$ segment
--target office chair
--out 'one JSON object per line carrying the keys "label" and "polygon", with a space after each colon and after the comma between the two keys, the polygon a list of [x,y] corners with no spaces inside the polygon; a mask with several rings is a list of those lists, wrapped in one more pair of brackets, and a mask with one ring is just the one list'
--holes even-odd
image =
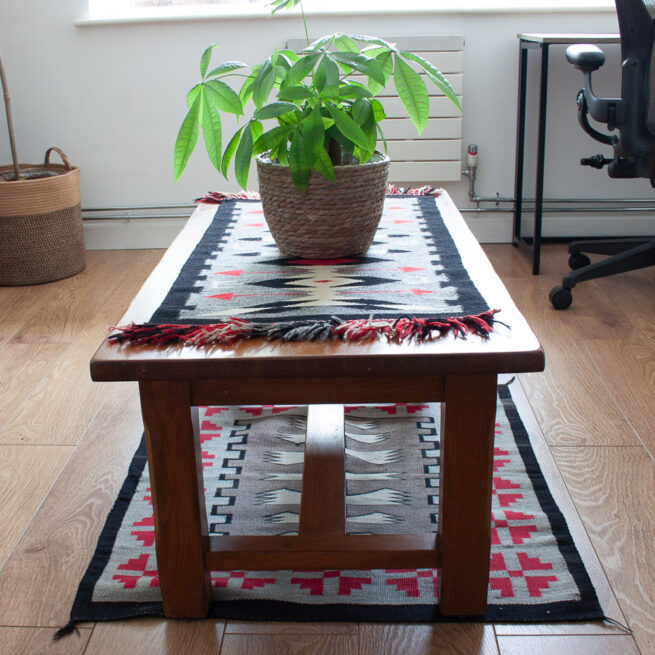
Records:
{"label": "office chair", "polygon": [[[615,0],[620,31],[622,68],[621,98],[598,98],[593,94],[591,75],[605,63],[604,52],[594,45],[571,45],[566,52],[567,60],[584,73],[584,86],[577,95],[578,118],[582,127],[592,138],[613,148],[613,158],[607,158],[600,154],[581,160],[581,164],[601,169],[607,164],[609,176],[613,178],[648,178],[655,188],[655,55],[653,48],[655,37],[655,0]],[[655,265],[655,238],[623,238],[571,242],[569,246],[569,265],[572,271],[563,277],[562,285],[551,289],[549,297],[554,309],[567,309],[572,303],[572,289],[579,282]],[[588,114],[597,122],[606,124],[609,131],[619,133],[609,134],[598,131],[589,124]],[[586,253],[612,255],[592,264]]]}

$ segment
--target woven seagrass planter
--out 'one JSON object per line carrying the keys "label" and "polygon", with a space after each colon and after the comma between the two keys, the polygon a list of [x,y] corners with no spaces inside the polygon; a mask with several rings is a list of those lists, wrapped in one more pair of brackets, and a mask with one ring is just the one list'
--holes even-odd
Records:
{"label": "woven seagrass planter", "polygon": [[[78,167],[71,166],[67,158],[59,149],[53,148],[47,150],[44,165],[21,164],[20,169],[42,169],[52,176],[8,181],[0,174],[0,285],[5,286],[29,285],[53,281],[71,276],[81,271],[85,266],[85,248],[82,225],[80,199],[80,172]],[[48,161],[51,150],[57,150],[65,164],[53,164]],[[0,172],[13,170],[11,166],[2,166]]]}
{"label": "woven seagrass planter", "polygon": [[331,182],[315,171],[311,171],[309,186],[305,194],[295,187],[288,167],[273,163],[264,153],[256,158],[259,181],[259,189],[265,218],[277,247],[287,255],[324,259],[365,253],[371,245],[381,218],[387,185],[389,159],[386,155],[378,154],[375,160],[365,164],[335,166],[336,182]]}

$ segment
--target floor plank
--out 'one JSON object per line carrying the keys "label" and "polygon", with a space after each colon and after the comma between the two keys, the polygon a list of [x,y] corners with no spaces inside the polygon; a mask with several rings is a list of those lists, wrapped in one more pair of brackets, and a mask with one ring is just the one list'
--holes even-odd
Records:
{"label": "floor plank", "polygon": [[498,641],[501,655],[579,655],[587,653],[597,655],[639,655],[639,651],[631,637],[618,635],[605,636],[601,638],[597,637],[576,635],[578,636],[545,636],[521,637],[499,636]]}
{"label": "floor plank", "polygon": [[125,263],[126,257],[122,251],[92,251],[88,253],[86,268],[80,274],[41,286],[47,293],[36,306],[35,310],[11,340],[20,343],[48,342],[53,343],[70,343],[102,306],[112,289],[112,284],[106,284],[111,275],[119,273],[126,266],[116,266],[118,258]]}
{"label": "floor plank", "polygon": [[91,634],[91,629],[85,628],[79,629],[79,634],[73,634],[69,638],[55,642],[53,640],[54,630],[49,628],[11,627],[0,626],[0,652],[4,655],[83,655]]}
{"label": "floor plank", "polygon": [[60,626],[67,623],[75,592],[94,550],[100,530],[122,483],[143,430],[135,383],[119,383],[109,389],[105,412],[101,412],[92,423],[80,446],[73,454],[13,553],[0,572],[0,625],[33,626]]}
{"label": "floor plank", "polygon": [[[601,293],[595,293],[591,299],[583,298],[566,311],[554,311],[547,297],[548,291],[559,280],[552,274],[565,250],[561,245],[554,250],[552,246],[544,249],[544,273],[534,277],[525,270],[526,262],[513,256],[504,262],[503,254],[507,252],[506,244],[484,247],[495,267],[505,272],[502,277],[512,296],[544,347],[546,359],[546,372],[521,376],[523,385],[549,444],[556,446],[579,445],[639,445],[639,440],[630,423],[615,402],[602,377],[594,368],[581,344],[590,343],[601,349],[606,341],[623,337],[629,338],[634,328]],[[560,266],[567,265],[564,257]],[[603,301],[595,303],[599,296]]]}
{"label": "floor plank", "polygon": [[357,637],[342,635],[294,635],[290,637],[282,635],[226,634],[224,637],[220,655],[357,655],[358,651]]}
{"label": "floor plank", "polygon": [[612,395],[615,405],[624,415],[638,437],[655,462],[655,433],[652,428],[655,423],[655,409],[652,404],[655,393],[655,357],[652,342],[641,334],[634,334],[630,339],[606,341],[601,345],[594,342],[586,342],[581,346],[583,351]]}
{"label": "floor plank", "polygon": [[[59,344],[23,344],[15,343],[0,349],[0,387],[3,391],[0,395],[0,426],[6,423],[16,412],[33,389],[47,373],[61,355],[62,351]],[[0,441],[3,435],[0,431]]]}
{"label": "floor plank", "polygon": [[276,634],[280,635],[315,634],[350,635],[357,635],[359,631],[356,623],[307,622],[276,622],[254,621],[233,621],[227,621],[225,630],[226,634]]}
{"label": "floor plank", "polygon": [[[89,370],[89,361],[105,335],[109,326],[116,324],[144,279],[160,257],[160,250],[146,253],[130,253],[131,264],[128,268],[128,274],[115,275],[115,287],[110,287],[104,295],[105,301],[103,305],[85,325],[84,329],[70,345],[40,343],[28,345],[12,342],[10,348],[18,352],[29,347],[33,348],[60,347],[60,355],[41,379],[27,392],[25,385],[19,385],[25,398],[0,435],[0,443],[11,443],[63,445],[74,445],[78,443],[84,432],[104,402],[109,385],[91,381]],[[125,257],[113,263],[125,269]],[[0,366],[2,362],[2,350],[0,350]]]}
{"label": "floor plank", "polygon": [[145,618],[126,621],[97,623],[83,655],[115,655],[119,653],[130,652],[140,655],[164,655],[168,654],[193,655],[205,655],[209,653],[219,653],[223,636],[224,622],[215,620],[190,621],[168,620],[154,618]]}
{"label": "floor plank", "polygon": [[643,448],[555,448],[554,455],[616,596],[639,647],[643,653],[655,652],[655,521],[655,507],[652,501],[655,487],[655,464]]}
{"label": "floor plank", "polygon": [[494,655],[499,654],[492,625],[474,624],[447,624],[425,625],[395,624],[391,625],[375,624],[361,624],[360,629],[359,655],[378,655],[382,653],[386,655],[433,655],[446,652],[453,655]]}
{"label": "floor plank", "polygon": [[20,537],[29,524],[74,449],[67,447],[24,447],[0,445],[0,520],[0,570],[16,545]]}

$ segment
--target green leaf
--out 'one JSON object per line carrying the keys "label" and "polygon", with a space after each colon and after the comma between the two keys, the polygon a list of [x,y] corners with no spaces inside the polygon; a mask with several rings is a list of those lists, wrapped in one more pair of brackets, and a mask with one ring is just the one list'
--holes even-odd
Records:
{"label": "green leaf", "polygon": [[418,73],[411,68],[411,67],[397,55],[394,58],[394,82],[397,93],[411,120],[414,124],[420,134],[426,125],[429,113],[429,100],[427,90],[425,84]]}
{"label": "green leaf", "polygon": [[236,179],[239,185],[243,190],[247,190],[247,185],[251,160],[252,156],[253,138],[249,124],[243,131],[238,145],[236,150],[234,167]]}
{"label": "green leaf", "polygon": [[310,88],[303,86],[299,86],[297,87],[293,87],[283,88],[278,94],[278,99],[293,102],[300,102],[304,100],[316,97],[316,95]]}
{"label": "green leaf", "polygon": [[257,76],[258,70],[262,67],[258,66],[254,66],[252,71],[250,75],[245,79],[239,94],[241,102],[244,107],[252,96],[253,90],[254,82]]}
{"label": "green leaf", "polygon": [[453,103],[461,112],[461,106],[456,94],[449,81],[443,75],[433,64],[422,57],[413,53],[402,51],[400,55],[420,65],[426,72],[428,77]]}
{"label": "green leaf", "polygon": [[183,121],[179,130],[174,149],[174,178],[176,182],[180,177],[185,168],[189,158],[194,149],[197,142],[199,131],[199,118],[201,103],[200,93],[198,94]]}
{"label": "green leaf", "polygon": [[311,71],[321,56],[320,54],[312,53],[304,55],[296,62],[293,65],[289,70],[283,83],[283,88],[296,85],[302,81]]}
{"label": "green leaf", "polygon": [[299,111],[297,106],[290,102],[276,101],[262,107],[254,113],[254,118],[261,120],[275,118],[288,112]]}
{"label": "green leaf", "polygon": [[200,76],[204,79],[209,63],[211,57],[212,51],[216,46],[216,44],[212,44],[212,45],[205,49],[201,57],[200,62]]}
{"label": "green leaf", "polygon": [[352,40],[381,46],[395,52],[397,52],[395,45],[383,39],[376,37],[365,35],[355,34],[351,34],[347,36],[349,36]]}
{"label": "green leaf", "polygon": [[306,48],[302,52],[313,52],[322,49],[326,45],[331,43],[335,38],[337,34],[330,34],[319,38],[313,42]]}
{"label": "green leaf", "polygon": [[371,111],[364,122],[361,126],[364,132],[368,138],[368,145],[367,150],[369,154],[367,160],[371,157],[376,147],[377,138],[376,123],[372,111]]}
{"label": "green leaf", "polygon": [[314,168],[324,177],[330,181],[334,182],[336,181],[336,177],[333,165],[327,152],[323,148],[319,153],[317,158],[314,163]]}
{"label": "green leaf", "polygon": [[443,76],[442,74],[441,78],[434,77],[430,71],[426,71],[427,76],[444,94],[461,112],[462,108],[459,99],[455,93],[454,90],[450,84]]}
{"label": "green leaf", "polygon": [[190,108],[198,95],[201,91],[202,83],[201,83],[194,86],[188,93],[186,97],[187,106]]}
{"label": "green leaf", "polygon": [[385,78],[385,84],[389,79],[393,71],[393,55],[389,52],[383,52],[375,57],[376,61],[380,64]]}
{"label": "green leaf", "polygon": [[325,55],[323,58],[322,64],[325,68],[326,74],[326,87],[337,86],[339,83],[340,76],[339,69],[337,63],[331,59],[329,55]]}
{"label": "green leaf", "polygon": [[354,53],[360,54],[360,47],[346,34],[342,33],[338,33],[335,37],[334,42],[339,51]]}
{"label": "green leaf", "polygon": [[369,83],[369,87],[373,95],[377,95],[386,85],[393,71],[393,63],[392,52],[386,50],[381,53],[377,54],[374,58],[380,65],[384,79],[384,83],[380,84],[377,80],[370,79]]}
{"label": "green leaf", "polygon": [[250,128],[253,140],[253,142],[259,139],[262,135],[264,131],[262,123],[257,120],[250,120]]}
{"label": "green leaf", "polygon": [[275,73],[270,59],[267,59],[262,66],[255,79],[253,86],[253,99],[257,107],[259,107],[266,103],[275,82]]}
{"label": "green leaf", "polygon": [[325,57],[323,57],[320,64],[316,68],[313,72],[313,87],[317,89],[319,93],[323,91],[325,87],[326,83],[326,72],[323,63],[325,61]]}
{"label": "green leaf", "polygon": [[209,94],[204,88],[200,96],[202,104],[201,121],[204,141],[209,159],[216,169],[220,170],[222,146],[222,136],[220,119],[216,109],[209,100]]}
{"label": "green leaf", "polygon": [[304,150],[302,137],[300,132],[293,133],[291,144],[289,151],[289,162],[290,172],[295,185],[300,191],[305,192],[308,188],[310,173],[310,167]]}
{"label": "green leaf", "polygon": [[356,99],[359,98],[369,98],[373,96],[372,92],[364,86],[355,82],[350,82],[348,81],[341,84],[339,88],[339,97],[344,98]]}
{"label": "green leaf", "polygon": [[209,97],[210,104],[222,111],[232,113],[238,116],[243,115],[243,106],[240,98],[233,89],[224,82],[217,80],[211,80],[203,84]]}
{"label": "green leaf", "polygon": [[380,84],[384,85],[385,81],[384,74],[378,61],[361,54],[357,54],[348,52],[335,52],[330,54],[334,60],[366,75]]}
{"label": "green leaf", "polygon": [[274,0],[267,5],[273,8],[270,15],[272,15],[281,10],[295,7],[301,0]]}
{"label": "green leaf", "polygon": [[238,129],[236,133],[234,134],[224,152],[221,164],[221,172],[223,176],[227,178],[227,174],[230,162],[234,156],[242,132],[244,128],[243,126]]}
{"label": "green leaf", "polygon": [[361,98],[353,102],[352,111],[352,118],[358,125],[363,126],[367,121],[373,117],[373,114],[371,106],[367,99]]}
{"label": "green leaf", "polygon": [[329,105],[328,110],[335,123],[337,129],[346,139],[363,148],[367,148],[368,144],[368,139],[359,125],[347,114],[334,105]]}
{"label": "green leaf", "polygon": [[280,65],[276,65],[274,69],[275,77],[275,83],[280,83],[285,79],[288,69],[284,66]]}
{"label": "green leaf", "polygon": [[281,165],[285,166],[289,166],[288,149],[285,143],[276,151],[275,156],[278,160]]}
{"label": "green leaf", "polygon": [[290,133],[294,130],[294,126],[288,125],[278,126],[262,134],[255,142],[253,146],[253,153],[258,154],[265,151],[278,149],[282,146],[285,147]]}
{"label": "green leaf", "polygon": [[379,135],[379,139],[381,139],[383,143],[384,148],[384,152],[387,153],[388,152],[387,141],[385,137],[382,129],[378,122],[377,124],[376,122],[376,128]]}
{"label": "green leaf", "polygon": [[303,146],[309,167],[313,165],[319,155],[320,151],[324,151],[324,144],[325,130],[321,113],[319,107],[315,107],[310,113],[303,123],[302,130]]}
{"label": "green leaf", "polygon": [[211,70],[207,75],[207,77],[215,77],[225,75],[230,72],[247,67],[246,63],[235,61],[229,61],[222,64]]}
{"label": "green leaf", "polygon": [[287,71],[291,68],[293,62],[290,62],[284,55],[278,54],[277,68],[284,71],[285,76]]}
{"label": "green leaf", "polygon": [[284,49],[279,51],[279,55],[285,58],[291,65],[299,59],[299,55],[292,50],[288,49]]}
{"label": "green leaf", "polygon": [[372,109],[374,118],[376,122],[379,122],[386,118],[386,114],[383,106],[379,100],[375,99],[370,99],[370,105]]}

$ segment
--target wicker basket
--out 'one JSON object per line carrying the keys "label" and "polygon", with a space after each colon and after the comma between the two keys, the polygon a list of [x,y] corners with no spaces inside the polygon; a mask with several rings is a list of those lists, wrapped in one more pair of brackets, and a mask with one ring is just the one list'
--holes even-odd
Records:
{"label": "wicker basket", "polygon": [[[82,226],[80,200],[80,172],[78,167],[72,167],[64,153],[57,148],[51,148],[46,152],[44,165],[21,165],[21,169],[32,168],[57,171],[57,175],[42,178],[7,181],[0,175],[0,285],[11,286],[37,284],[65,278],[80,272],[85,266],[85,248]],[[52,149],[60,155],[64,164],[50,164],[49,159]],[[3,166],[0,171],[11,170],[10,166]]]}
{"label": "wicker basket", "polygon": [[377,160],[366,164],[335,167],[336,182],[331,182],[312,169],[307,193],[303,193],[295,188],[289,168],[273,163],[265,154],[257,157],[259,189],[265,218],[278,248],[286,255],[320,258],[331,258],[364,253],[371,245],[382,214],[388,174],[389,160],[385,155],[377,155]]}

